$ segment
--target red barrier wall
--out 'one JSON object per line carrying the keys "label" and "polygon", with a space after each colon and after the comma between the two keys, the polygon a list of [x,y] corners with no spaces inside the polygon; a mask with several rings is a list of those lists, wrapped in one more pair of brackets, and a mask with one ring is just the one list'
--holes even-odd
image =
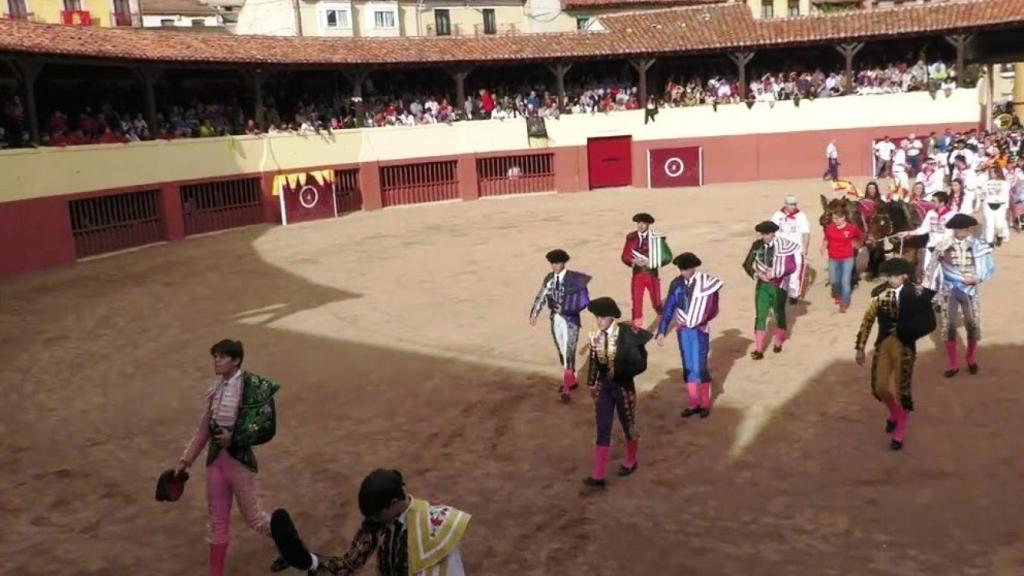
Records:
{"label": "red barrier wall", "polygon": [[[959,131],[975,128],[974,123],[946,126],[907,126],[701,138],[686,138],[651,141],[633,141],[628,157],[632,165],[632,185],[642,188],[647,186],[647,154],[649,150],[688,146],[702,146],[705,184],[767,180],[796,179],[820,177],[825,168],[824,151],[829,139],[836,138],[843,176],[863,176],[871,173],[872,161],[870,147],[872,140],[887,133],[891,136],[914,132],[920,135],[949,128]],[[0,277],[72,263],[76,258],[67,205],[69,199],[126,192],[130,188],[64,196],[0,203]],[[559,192],[578,192],[590,189],[587,146],[551,148],[554,188]],[[159,188],[166,236],[171,242],[184,238],[180,189],[182,185],[203,182],[195,180],[154,184],[135,188]],[[476,153],[460,156],[452,156],[385,162],[384,167],[456,159],[458,197],[468,200],[479,197]],[[368,162],[360,165],[318,166],[307,170],[358,168],[358,182],[363,209],[372,210],[382,208],[381,163]],[[269,223],[280,223],[279,200],[272,192],[273,174],[263,174],[261,180],[264,218]],[[503,152],[499,155],[536,153],[547,150],[535,149]],[[232,178],[254,177],[258,174],[240,174]]]}

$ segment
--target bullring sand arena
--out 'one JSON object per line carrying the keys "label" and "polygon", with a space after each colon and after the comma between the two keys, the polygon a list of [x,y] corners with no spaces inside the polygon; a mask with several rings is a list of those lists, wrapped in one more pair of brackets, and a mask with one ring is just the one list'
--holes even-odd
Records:
{"label": "bullring sand arena", "polygon": [[[817,228],[812,235],[810,302],[791,309],[795,322],[783,353],[751,361],[754,286],[739,267],[759,222],[793,192],[815,222],[827,183],[808,181],[707,185],[698,189],[612,190],[388,209],[290,227],[255,226],[106,257],[6,281],[0,293],[0,342],[4,417],[0,422],[0,505],[3,517],[0,574],[19,576],[38,574],[180,576],[206,570],[204,468],[198,461],[182,502],[167,504],[153,501],[154,478],[177,460],[201,409],[198,399],[211,378],[208,346],[224,336],[244,341],[247,367],[280,382],[278,437],[258,450],[262,496],[268,508],[288,507],[313,549],[341,554],[360,521],[354,495],[363,476],[377,466],[401,468],[413,495],[443,500],[475,516],[461,547],[467,573],[475,575],[1024,575],[1020,440],[1024,436],[1020,288],[1024,240],[1015,237],[995,254],[997,273],[982,289],[984,338],[979,352],[980,374],[944,379],[937,332],[919,344],[913,419],[904,451],[890,452],[881,409],[870,396],[868,371],[854,364],[854,340],[871,284],[861,284],[849,314],[838,315],[824,286]],[[653,213],[675,252],[694,251],[725,284],[721,315],[713,322],[711,363],[716,401],[710,419],[679,419],[685,396],[675,340],[650,346],[650,367],[639,379],[640,470],[628,479],[611,476],[605,493],[586,493],[579,482],[591,469],[594,402],[580,389],[568,405],[558,402],[559,371],[546,323],[528,326],[528,309],[547,269],[544,252],[560,246],[573,255],[568,267],[592,274],[591,295],[612,295],[628,312],[629,272],[618,257],[633,212]],[[274,547],[246,527],[235,511],[229,573],[266,574]],[[617,424],[611,455],[618,460],[625,448]],[[664,269],[663,290],[675,268]]]}

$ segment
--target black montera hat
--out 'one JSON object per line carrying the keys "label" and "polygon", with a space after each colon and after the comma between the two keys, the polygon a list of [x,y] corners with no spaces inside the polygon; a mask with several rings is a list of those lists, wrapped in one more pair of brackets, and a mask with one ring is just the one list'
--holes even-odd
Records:
{"label": "black montera hat", "polygon": [[561,249],[555,249],[548,252],[545,257],[549,263],[567,263],[570,259],[568,253]]}
{"label": "black montera hat", "polygon": [[681,254],[673,259],[673,264],[682,270],[690,269],[699,267],[703,262],[694,254],[690,252],[686,252]]}
{"label": "black montera hat", "polygon": [[617,319],[621,317],[621,312],[615,301],[609,297],[601,297],[590,301],[587,308],[593,315],[600,317],[612,317]]}
{"label": "black montera hat", "polygon": [[652,224],[656,221],[650,214],[646,213],[638,213],[633,216],[633,222],[640,223]]}
{"label": "black montera hat", "polygon": [[771,221],[763,221],[755,226],[755,231],[762,234],[768,234],[777,232],[779,230],[779,226],[775,223]]}

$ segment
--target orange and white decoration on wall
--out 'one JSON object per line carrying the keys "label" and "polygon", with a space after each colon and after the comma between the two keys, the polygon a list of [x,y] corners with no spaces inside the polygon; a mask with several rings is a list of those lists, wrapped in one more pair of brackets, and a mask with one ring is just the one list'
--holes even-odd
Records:
{"label": "orange and white decoration on wall", "polygon": [[273,182],[273,193],[279,196],[281,212],[281,221],[283,225],[319,219],[336,217],[337,213],[334,190],[335,177],[332,169],[307,172],[275,175]]}

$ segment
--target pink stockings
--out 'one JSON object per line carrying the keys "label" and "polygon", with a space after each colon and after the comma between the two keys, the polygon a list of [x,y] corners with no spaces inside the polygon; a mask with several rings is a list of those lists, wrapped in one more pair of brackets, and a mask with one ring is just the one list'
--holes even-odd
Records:
{"label": "pink stockings", "polygon": [[694,382],[687,382],[688,400],[689,402],[688,407],[691,409],[702,408],[706,409],[710,408],[711,400],[711,382],[702,383]]}
{"label": "pink stockings", "polygon": [[257,532],[269,536],[270,515],[264,511],[259,496],[256,474],[231,457],[226,450],[222,450],[212,464],[207,467],[207,495],[209,520],[210,576],[222,576],[224,567],[229,536],[230,515],[232,504],[232,496],[236,499],[243,518]]}
{"label": "pink stockings", "polygon": [[[950,371],[955,371],[959,370],[959,363],[957,351],[957,343],[955,340],[949,341],[945,342]],[[977,366],[976,358],[977,340],[967,340],[966,359],[968,366]]]}
{"label": "pink stockings", "polygon": [[897,423],[892,434],[892,439],[901,443],[903,442],[906,434],[908,423],[909,414],[894,398],[889,398],[885,402],[889,410],[889,421]]}
{"label": "pink stockings", "polygon": [[[606,475],[606,468],[609,458],[610,446],[595,446],[594,461],[594,469],[591,477],[596,480],[603,480]],[[626,442],[626,456],[622,464],[623,467],[630,469],[636,466],[637,462],[638,448],[638,440],[633,439]]]}

